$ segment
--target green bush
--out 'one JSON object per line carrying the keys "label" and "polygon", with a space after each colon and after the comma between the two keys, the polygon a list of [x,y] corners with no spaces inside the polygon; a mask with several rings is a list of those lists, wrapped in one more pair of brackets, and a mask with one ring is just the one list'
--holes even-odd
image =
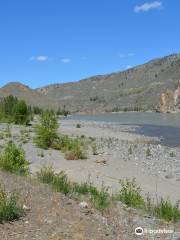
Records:
{"label": "green bush", "polygon": [[27,106],[25,102],[26,101],[20,100],[22,101],[18,101],[14,108],[14,120],[15,124],[26,124],[26,125],[30,122],[31,118],[28,107]]}
{"label": "green bush", "polygon": [[112,200],[108,192],[108,189],[104,187],[102,187],[100,191],[95,192],[92,194],[91,192],[91,200],[93,204],[97,209],[102,211],[109,207],[110,204]]}
{"label": "green bush", "polygon": [[17,198],[18,200],[17,194],[13,193],[11,195],[7,194],[3,187],[0,184],[0,223],[3,223],[5,221],[11,221],[19,218],[23,215],[24,211],[23,210],[17,203]]}
{"label": "green bush", "polygon": [[31,108],[27,106],[25,102],[23,100],[19,100],[15,97],[11,95],[2,100],[0,103],[0,120],[3,122],[13,123],[20,124],[28,124],[32,118],[32,115]]}
{"label": "green bush", "polygon": [[161,219],[163,219],[167,221],[175,221],[180,220],[180,203],[178,202],[177,202],[173,205],[170,201],[169,199],[164,200],[162,197],[159,202],[158,200],[157,203],[151,202],[153,201],[149,198],[147,198],[146,205],[146,211],[147,211],[151,214],[149,215],[155,216]]}
{"label": "green bush", "polygon": [[144,200],[142,196],[141,195],[141,191],[140,187],[138,187],[134,179],[131,181],[127,179],[124,181],[122,181],[120,182],[122,187],[118,195],[117,194],[117,199],[121,201],[127,205],[131,207],[139,207],[137,208],[144,206]]}
{"label": "green bush", "polygon": [[87,158],[84,152],[83,151],[82,147],[77,140],[76,142],[74,142],[71,150],[70,150],[65,153],[65,159],[68,160],[72,160],[85,159]]}
{"label": "green bush", "polygon": [[29,173],[29,166],[28,168],[29,163],[27,160],[26,162],[24,150],[20,147],[17,147],[14,142],[9,142],[6,146],[4,151],[2,155],[0,157],[0,168],[6,171],[8,171],[14,173],[25,175]]}
{"label": "green bush", "polygon": [[172,157],[176,157],[176,153],[172,151],[172,152],[169,153],[169,156]]}
{"label": "green bush", "polygon": [[44,168],[43,166],[39,172],[37,172],[37,177],[41,182],[49,184],[53,182],[55,174],[53,169],[52,166],[44,166]]}
{"label": "green bush", "polygon": [[79,138],[70,138],[69,136],[65,135],[61,135],[53,142],[52,147],[53,148],[57,150],[60,150],[65,153],[65,158],[68,160],[87,159],[86,155],[85,146],[83,139]]}
{"label": "green bush", "polygon": [[151,156],[151,152],[149,148],[147,148],[146,153],[147,158],[149,156]]}
{"label": "green bush", "polygon": [[57,118],[56,114],[53,114],[47,111],[43,113],[42,112],[40,119],[40,124],[35,127],[35,134],[36,132],[35,143],[36,143],[38,147],[45,149],[49,149],[47,148],[52,147],[53,142],[57,139],[57,133],[58,125]]}
{"label": "green bush", "polygon": [[65,194],[71,193],[72,189],[72,185],[71,184],[68,180],[67,175],[62,171],[59,173],[54,175],[54,178],[52,183],[53,187],[56,191],[61,192]]}

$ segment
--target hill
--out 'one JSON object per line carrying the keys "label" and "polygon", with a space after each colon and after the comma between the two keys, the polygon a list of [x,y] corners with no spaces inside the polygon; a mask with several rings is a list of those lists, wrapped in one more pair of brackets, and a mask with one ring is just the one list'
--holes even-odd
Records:
{"label": "hill", "polygon": [[122,72],[113,73],[107,75],[97,76],[82,80],[78,82],[62,84],[56,84],[37,89],[37,91],[48,97],[53,97],[65,105],[70,111],[85,112],[98,112],[109,111],[132,110],[154,110],[158,106],[161,93],[166,91],[166,89],[175,90],[180,80],[180,54],[175,54],[160,59],[156,59],[144,64]]}
{"label": "hill", "polygon": [[[168,107],[164,106],[160,107],[160,111],[166,112],[171,110],[176,111],[179,109],[179,103],[177,100],[179,93],[174,96],[173,93],[179,85],[180,77],[180,54],[174,54],[165,57],[153,60],[145,64],[129,69],[125,71],[108,74],[95,76],[75,82],[60,84],[54,84],[39,88],[34,90],[19,83],[10,83],[0,89],[0,96],[5,96],[12,94],[32,105],[37,105],[41,107],[45,107],[56,108],[66,106],[66,109],[72,112],[79,112],[88,113],[103,112],[139,110],[154,110],[158,108],[159,104],[163,104],[168,105]],[[177,106],[173,107],[175,103]]]}
{"label": "hill", "polygon": [[56,108],[58,107],[57,102],[52,99],[48,98],[50,97],[45,96],[37,91],[30,88],[18,82],[11,82],[7,84],[4,87],[0,88],[0,98],[5,97],[9,95],[12,95],[17,97],[20,99],[25,100],[27,104],[34,106],[38,106],[42,108]]}

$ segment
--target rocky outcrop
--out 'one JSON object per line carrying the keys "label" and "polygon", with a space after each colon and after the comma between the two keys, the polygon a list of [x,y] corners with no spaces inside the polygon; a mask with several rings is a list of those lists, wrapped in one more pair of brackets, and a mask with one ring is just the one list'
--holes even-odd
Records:
{"label": "rocky outcrop", "polygon": [[160,98],[159,106],[158,108],[159,112],[166,113],[180,112],[180,88],[179,85],[175,91],[174,91],[167,89],[165,92],[161,93]]}

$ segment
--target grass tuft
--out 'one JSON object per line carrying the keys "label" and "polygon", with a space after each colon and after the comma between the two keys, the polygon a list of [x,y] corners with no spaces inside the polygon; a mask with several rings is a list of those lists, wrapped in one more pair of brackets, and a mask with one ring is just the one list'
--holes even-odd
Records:
{"label": "grass tuft", "polygon": [[53,187],[52,188],[59,192],[61,192],[67,195],[67,194],[71,196],[83,196],[89,199],[93,206],[98,209],[102,211],[106,209],[110,205],[111,201],[111,198],[108,192],[108,188],[103,187],[99,190],[90,183],[84,183],[78,184],[80,183],[74,183],[69,181],[66,174],[64,172],[56,173],[54,171],[52,167],[51,166],[49,167],[44,167],[37,173],[37,177],[41,182],[49,184]]}
{"label": "grass tuft", "polygon": [[17,219],[18,219],[24,214],[23,207],[22,209],[19,205],[18,207],[17,201],[18,197],[17,194],[13,193],[11,195],[7,194],[3,187],[0,184],[0,223],[3,223],[5,221],[11,221]]}
{"label": "grass tuft", "polygon": [[134,177],[132,181],[131,181],[127,179],[124,181],[120,181],[122,187],[118,195],[117,194],[117,199],[124,203],[128,206],[138,208],[142,208],[140,207],[144,206],[144,200],[142,196],[141,195],[141,188],[137,186],[136,182]]}
{"label": "grass tuft", "polygon": [[29,162],[25,159],[25,155],[24,151],[21,147],[17,147],[14,142],[9,142],[5,147],[3,154],[0,157],[0,168],[3,170],[22,175],[27,175],[29,172]]}

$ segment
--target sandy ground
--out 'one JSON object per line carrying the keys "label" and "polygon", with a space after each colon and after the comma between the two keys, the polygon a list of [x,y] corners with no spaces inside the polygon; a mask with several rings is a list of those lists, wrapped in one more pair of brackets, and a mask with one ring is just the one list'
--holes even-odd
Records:
{"label": "sandy ground", "polygon": [[[80,182],[89,181],[99,187],[103,185],[109,187],[109,191],[116,192],[120,189],[120,179],[129,179],[136,178],[137,183],[141,186],[144,196],[147,192],[156,199],[158,197],[170,198],[174,202],[180,199],[180,149],[173,149],[157,144],[157,139],[148,138],[134,133],[129,133],[128,130],[133,130],[133,127],[108,124],[93,122],[83,122],[71,120],[61,120],[60,125],[59,132],[65,134],[72,136],[83,136],[96,138],[99,147],[97,155],[88,154],[88,158],[85,160],[80,160],[72,161],[64,159],[64,154],[53,149],[45,150],[38,149],[31,140],[23,145],[23,147],[26,153],[26,157],[31,163],[30,167],[33,174],[40,169],[43,165],[52,165],[57,172],[64,170],[67,173],[71,180]],[[17,133],[19,132],[18,126],[12,127],[12,132]],[[146,156],[146,151],[148,147],[151,152],[151,156]],[[169,157],[172,151],[175,153],[175,157]],[[76,123],[80,123],[81,128],[76,128]],[[129,147],[132,147],[132,153],[129,155]],[[40,157],[42,151],[44,156],[45,157]]]}
{"label": "sandy ground", "polygon": [[[25,151],[26,157],[30,162],[30,168],[33,175],[44,165],[52,165],[57,172],[64,170],[71,180],[80,182],[91,181],[95,185],[99,187],[103,185],[108,186],[110,191],[115,192],[120,189],[119,179],[131,178],[135,177],[137,182],[142,188],[143,194],[150,193],[155,199],[159,196],[168,197],[174,202],[180,198],[180,149],[174,149],[162,146],[154,139],[128,132],[129,130],[133,131],[133,126],[119,126],[110,124],[91,122],[83,122],[67,120],[61,120],[59,131],[62,134],[67,134],[73,137],[77,136],[95,137],[98,148],[98,155],[94,155],[89,151],[87,160],[65,160],[63,153],[52,149],[44,150],[37,148],[33,142],[33,128],[28,128],[12,125],[10,129],[12,135],[10,139],[0,138],[0,148],[8,141],[12,139],[23,147]],[[79,207],[79,203],[72,200],[59,193],[55,193],[51,189],[44,185],[37,183],[33,180],[6,173],[0,172],[0,181],[10,192],[14,190],[22,195],[24,203],[31,208],[26,215],[18,221],[4,224],[0,227],[0,239],[11,240],[30,240],[34,239],[43,240],[59,240],[66,239],[83,240],[102,239],[123,240],[140,239],[134,233],[134,229],[138,226],[148,229],[170,229],[174,232],[171,234],[145,234],[142,239],[159,239],[168,240],[173,239],[180,240],[179,222],[166,224],[156,219],[140,213],[134,209],[128,208],[119,202],[116,207],[109,210],[103,215],[91,208],[84,211]],[[8,126],[1,124],[0,130],[4,132]],[[150,149],[150,157],[146,153],[147,149]],[[78,122],[82,127],[76,128]],[[132,152],[128,152],[131,146]],[[173,151],[173,157],[170,156]]]}

